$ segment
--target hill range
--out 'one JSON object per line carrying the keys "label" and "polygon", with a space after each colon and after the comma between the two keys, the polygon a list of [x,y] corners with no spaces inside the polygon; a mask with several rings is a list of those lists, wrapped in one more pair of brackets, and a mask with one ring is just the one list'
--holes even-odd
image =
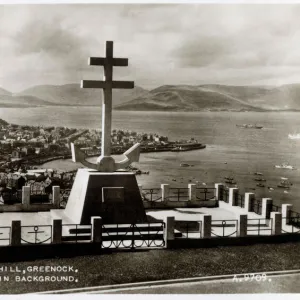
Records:
{"label": "hill range", "polygon": [[[294,84],[278,86],[232,86],[212,84],[206,85],[165,85],[151,90],[147,90],[137,86],[133,89],[127,90],[113,90],[113,108],[119,110],[144,111],[279,111],[287,110],[294,111],[300,110],[300,84]],[[101,106],[101,99],[102,95],[101,90],[87,89],[81,89],[79,84],[68,84],[64,85],[43,85],[35,86],[18,93],[14,94],[0,87],[0,107],[21,107],[56,106]]]}

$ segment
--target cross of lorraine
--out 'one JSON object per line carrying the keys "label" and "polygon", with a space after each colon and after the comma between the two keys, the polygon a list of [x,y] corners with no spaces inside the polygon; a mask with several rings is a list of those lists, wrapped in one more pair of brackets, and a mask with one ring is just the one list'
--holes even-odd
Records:
{"label": "cross of lorraine", "polygon": [[87,161],[85,153],[76,147],[72,141],[71,143],[72,159],[75,162],[80,162],[87,167],[102,172],[113,172],[119,169],[123,169],[130,165],[133,162],[139,162],[140,146],[139,142],[134,145],[123,154],[126,157],[121,161],[116,162],[111,155],[111,138],[112,116],[112,89],[130,89],[134,88],[134,81],[113,81],[113,67],[117,66],[121,67],[128,66],[128,58],[113,58],[113,41],[106,41],[106,57],[89,57],[89,65],[96,66],[104,66],[104,76],[103,81],[85,80],[81,80],[81,88],[88,88],[101,89],[103,90],[102,105],[102,127],[101,150],[101,154],[97,159],[96,164]]}

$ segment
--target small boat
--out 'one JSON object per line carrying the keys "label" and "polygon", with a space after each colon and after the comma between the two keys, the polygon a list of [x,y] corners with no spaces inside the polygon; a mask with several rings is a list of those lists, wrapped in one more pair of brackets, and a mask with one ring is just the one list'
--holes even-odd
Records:
{"label": "small boat", "polygon": [[255,129],[261,129],[264,127],[262,126],[258,125],[254,124],[256,125],[250,124],[243,124],[239,125],[241,124],[236,124],[236,127],[240,128]]}
{"label": "small boat", "polygon": [[289,192],[285,190],[284,193],[286,194],[290,193]]}
{"label": "small boat", "polygon": [[286,169],[295,170],[297,169],[293,166],[286,163],[284,163],[280,165],[275,165],[275,168]]}
{"label": "small boat", "polygon": [[259,172],[255,172],[254,175],[263,175],[263,173]]}
{"label": "small boat", "polygon": [[261,187],[265,187],[265,185],[261,183],[257,183],[259,184],[256,184],[256,186]]}
{"label": "small boat", "polygon": [[225,183],[231,184],[235,184],[237,183],[233,180],[227,180],[229,179],[225,180]]}
{"label": "small boat", "polygon": [[291,185],[292,187],[292,182],[291,184],[288,180],[282,180],[277,186],[281,188],[290,189]]}
{"label": "small boat", "polygon": [[182,163],[181,162],[180,167],[189,167],[190,165],[186,163]]}
{"label": "small boat", "polygon": [[253,180],[257,181],[261,181],[260,182],[264,181],[265,183],[266,179],[262,178],[256,178]]}
{"label": "small boat", "polygon": [[291,139],[300,139],[300,133],[296,134],[288,134],[288,138]]}
{"label": "small boat", "polygon": [[231,181],[235,179],[232,177],[226,176],[225,175],[224,179]]}

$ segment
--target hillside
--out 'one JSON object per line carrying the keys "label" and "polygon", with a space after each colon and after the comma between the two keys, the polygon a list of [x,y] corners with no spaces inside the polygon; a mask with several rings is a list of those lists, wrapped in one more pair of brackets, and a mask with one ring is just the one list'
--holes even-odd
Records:
{"label": "hillside", "polygon": [[154,89],[139,97],[116,107],[116,109],[123,110],[164,110],[177,111],[222,110],[229,110],[233,111],[250,110],[260,111],[264,110],[259,107],[254,107],[245,101],[222,92],[204,87],[184,85],[167,85]]}
{"label": "hillside", "polygon": [[12,94],[12,93],[0,87],[0,96],[11,96]]}
{"label": "hillside", "polygon": [[43,100],[36,97],[30,96],[18,96],[4,95],[0,95],[0,107],[10,107],[21,108],[30,107],[45,106],[54,105],[51,103]]}
{"label": "hillside", "polygon": [[117,106],[116,109],[123,110],[157,110],[180,111],[246,111],[289,110],[300,110],[300,84],[283,85],[279,87],[265,86],[237,86],[215,85],[211,84],[209,85],[190,86],[188,85],[167,85],[156,88],[141,96],[126,103]]}
{"label": "hillside", "polygon": [[271,110],[284,110],[288,109],[293,110],[300,110],[300,84],[290,84],[288,85],[284,85],[277,87],[239,86],[210,85],[200,86],[202,88],[222,94],[231,97],[237,98],[252,106],[260,107],[264,109]]}
{"label": "hillside", "polygon": [[[16,95],[21,96],[31,96],[39,98],[49,102],[56,105],[89,106],[101,106],[102,93],[100,89],[99,90],[93,89],[81,89],[79,84],[68,84],[59,86],[55,85],[41,85],[32,87],[21,92]],[[137,86],[133,89],[115,90],[113,92],[113,106],[126,102],[140,96],[147,91]]]}
{"label": "hillside", "polygon": [[[125,90],[113,90],[113,107],[119,110],[162,111],[160,110],[173,111],[254,111],[287,110],[300,110],[300,84],[294,84],[278,86],[232,86],[213,84],[197,85],[199,86],[183,85],[164,85],[149,91],[137,86],[133,89]],[[13,95],[10,92],[0,88],[0,107],[27,107],[56,105],[73,106],[101,106],[102,93],[101,90],[89,89],[81,89],[79,84],[67,84],[62,86],[50,85],[43,85],[35,86]]]}

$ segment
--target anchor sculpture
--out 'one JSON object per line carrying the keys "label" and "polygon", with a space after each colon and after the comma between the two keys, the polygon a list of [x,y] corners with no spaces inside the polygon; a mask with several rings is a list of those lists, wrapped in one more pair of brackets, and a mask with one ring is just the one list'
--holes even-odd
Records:
{"label": "anchor sculpture", "polygon": [[104,81],[84,80],[81,81],[81,88],[99,88],[103,90],[102,111],[102,123],[101,156],[98,157],[96,163],[97,164],[86,161],[86,154],[74,145],[73,141],[71,141],[72,160],[75,162],[79,162],[89,168],[102,172],[113,172],[119,169],[123,169],[130,165],[133,162],[139,162],[140,146],[139,142],[134,145],[123,154],[126,158],[121,161],[116,162],[112,156],[111,158],[111,135],[112,113],[112,89],[130,89],[134,88],[134,81],[113,81],[113,66],[128,66],[128,59],[124,58],[113,58],[113,41],[106,41],[106,57],[90,57],[89,61],[89,65],[96,66],[104,66]]}

